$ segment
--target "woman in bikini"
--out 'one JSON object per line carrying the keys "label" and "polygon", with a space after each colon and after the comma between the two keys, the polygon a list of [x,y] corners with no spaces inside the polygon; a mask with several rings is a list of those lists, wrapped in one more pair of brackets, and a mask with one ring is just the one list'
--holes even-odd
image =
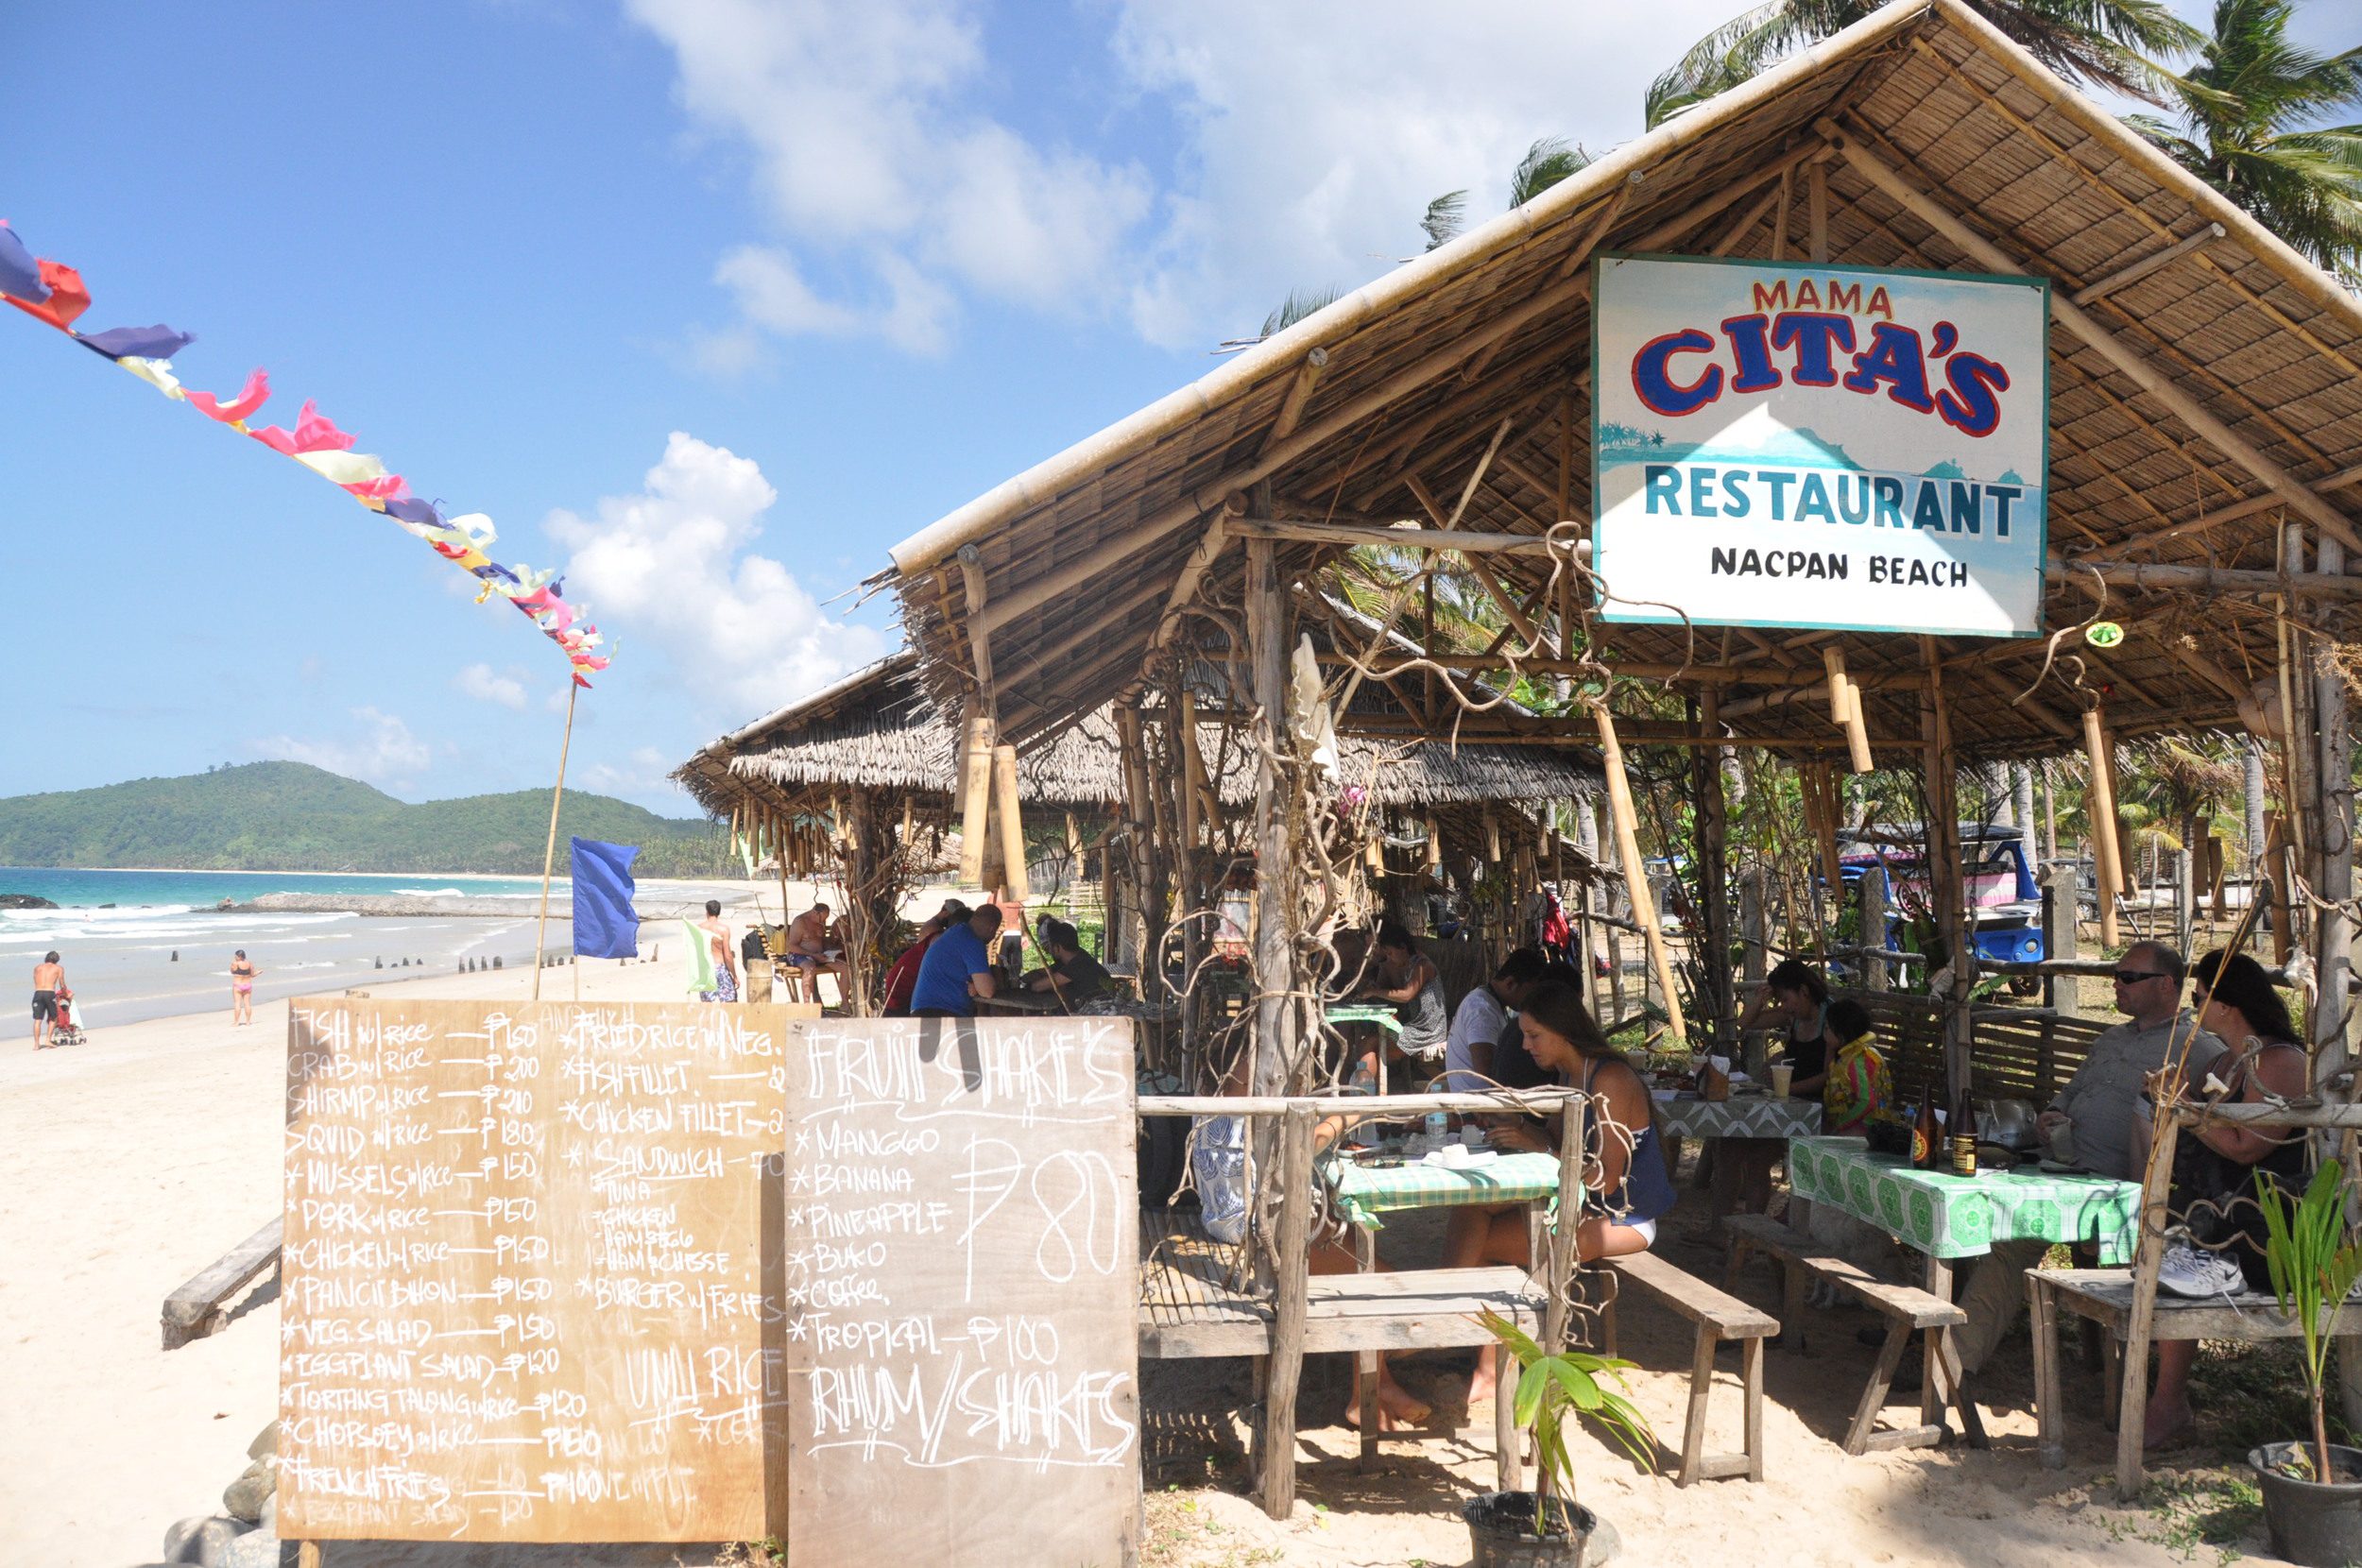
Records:
{"label": "woman in bikini", "polygon": [[232,1026],[252,1024],[251,995],[258,971],[248,958],[244,948],[235,951],[229,972],[232,981]]}
{"label": "woman in bikini", "polygon": [[[1606,1040],[1572,985],[1544,980],[1528,992],[1518,1020],[1526,1050],[1556,1084],[1583,1089],[1592,1099],[1583,1122],[1586,1170],[1596,1170],[1597,1194],[1586,1192],[1575,1240],[1579,1263],[1647,1251],[1656,1238],[1658,1219],[1674,1207],[1675,1194],[1653,1123],[1651,1095],[1629,1062]],[[1469,1268],[1497,1263],[1532,1268],[1526,1217],[1521,1206],[1466,1207],[1451,1210],[1444,1268]],[[1492,1131],[1491,1142],[1503,1151],[1555,1151],[1560,1122],[1521,1116]],[[1498,1352],[1481,1356],[1469,1396],[1472,1405],[1493,1394],[1499,1369]]]}

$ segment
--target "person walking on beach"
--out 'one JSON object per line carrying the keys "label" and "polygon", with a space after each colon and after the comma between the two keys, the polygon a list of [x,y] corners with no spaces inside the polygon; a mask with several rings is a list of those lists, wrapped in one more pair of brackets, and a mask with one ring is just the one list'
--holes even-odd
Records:
{"label": "person walking on beach", "polygon": [[50,1031],[59,1015],[57,994],[65,987],[59,951],[51,950],[34,969],[32,1005],[34,1049],[48,1048]]}
{"label": "person walking on beach", "polygon": [[711,953],[716,989],[699,994],[702,1001],[734,1003],[739,1000],[735,953],[730,926],[721,918],[722,906],[718,900],[708,900],[705,905],[706,918],[696,924],[707,935]]}
{"label": "person walking on beach", "polygon": [[229,970],[232,984],[232,1026],[251,1025],[251,996],[258,970],[248,959],[244,949],[237,949]]}

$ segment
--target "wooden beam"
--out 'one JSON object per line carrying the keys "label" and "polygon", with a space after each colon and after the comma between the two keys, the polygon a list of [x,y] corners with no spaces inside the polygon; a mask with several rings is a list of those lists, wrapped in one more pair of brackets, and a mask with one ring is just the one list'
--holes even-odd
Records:
{"label": "wooden beam", "polygon": [[1309,350],[1290,383],[1278,413],[1258,450],[1258,455],[1288,436],[1297,428],[1306,406],[1330,357],[1326,349],[1316,345]]}
{"label": "wooden beam", "polygon": [[1547,540],[1533,535],[1417,528],[1343,526],[1286,519],[1241,518],[1230,520],[1228,530],[1243,537],[1310,542],[1343,549],[1364,545],[1386,548],[1457,552],[1465,554],[1487,553],[1546,556],[1551,554]]}
{"label": "wooden beam", "polygon": [[1669,1032],[1676,1043],[1686,1044],[1686,1031],[1669,956],[1658,921],[1645,864],[1639,850],[1636,814],[1615,719],[1603,701],[1591,704],[1600,740],[1618,858],[1636,923],[1640,924],[1650,962],[1654,971],[1667,1012]]}
{"label": "wooden beam", "polygon": [[[2188,565],[2073,559],[2053,558],[2049,568],[2055,573],[2096,576],[2111,587],[2201,590],[2214,593],[2275,594],[2341,600],[2362,599],[2362,577],[2319,573],[2283,573],[2269,571],[2223,569]],[[2280,504],[2277,497],[2269,504]]]}
{"label": "wooden beam", "polygon": [[978,621],[987,603],[987,590],[981,552],[975,544],[962,545],[956,556],[963,581],[967,616],[968,638],[979,689],[988,709],[995,705],[995,687],[988,635]]}
{"label": "wooden beam", "polygon": [[1872,773],[1874,767],[1859,696],[1848,675],[1841,650],[1832,645],[1823,647],[1823,656],[1833,722],[1844,730],[1852,771],[1857,775]]}
{"label": "wooden beam", "polygon": [[2108,747],[2099,709],[2097,705],[2084,712],[2082,722],[2088,770],[2085,811],[2094,846],[2095,873],[2103,947],[2114,949],[2119,943],[2115,905],[2122,886],[2122,867]]}
{"label": "wooden beam", "polygon": [[[2201,439],[2280,495],[2288,506],[2343,543],[2362,551],[2362,531],[2314,491],[2237,434],[2136,351],[2061,293],[2053,291],[2050,305],[2052,318],[2097,351]],[[2024,276],[2031,271],[1863,146],[1860,134],[1825,118],[1816,124],[1851,167],[1889,198],[1929,226],[1969,260],[1988,270]]]}
{"label": "wooden beam", "polygon": [[1219,511],[1209,522],[1177,577],[1159,615],[1150,644],[1151,654],[1167,643],[1179,622],[1183,612],[1194,600],[1208,572],[1230,538],[1235,520]]}
{"label": "wooden beam", "polygon": [[2071,298],[2074,304],[2083,306],[2125,287],[2177,260],[2225,237],[2228,231],[2219,223],[2210,223],[2199,232],[2154,253],[2099,280],[2076,292]]}
{"label": "wooden beam", "polygon": [[996,738],[995,722],[981,703],[969,714],[963,755],[961,884],[965,887],[983,888],[984,869],[989,827],[993,753]]}
{"label": "wooden beam", "polygon": [[1816,159],[1806,163],[1808,225],[1808,260],[1815,264],[1826,264],[1829,260],[1829,207],[1825,160]]}

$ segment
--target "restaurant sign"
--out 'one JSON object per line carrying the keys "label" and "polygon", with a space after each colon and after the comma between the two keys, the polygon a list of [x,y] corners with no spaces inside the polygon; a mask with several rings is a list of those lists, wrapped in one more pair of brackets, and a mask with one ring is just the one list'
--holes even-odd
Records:
{"label": "restaurant sign", "polygon": [[1609,596],[1600,613],[1607,622],[1806,627],[1994,637],[2039,636],[2045,554],[2047,438],[2046,284],[2039,280],[1680,257],[1603,256],[1596,263],[1593,384],[1594,556]]}

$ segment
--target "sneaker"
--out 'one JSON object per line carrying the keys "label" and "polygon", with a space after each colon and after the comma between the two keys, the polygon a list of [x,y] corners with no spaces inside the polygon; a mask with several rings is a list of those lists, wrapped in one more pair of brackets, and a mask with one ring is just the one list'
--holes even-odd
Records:
{"label": "sneaker", "polygon": [[2245,1290],[2245,1277],[2237,1262],[2224,1253],[2207,1251],[2187,1243],[2176,1243],[2167,1249],[2161,1263],[2158,1281],[2160,1288],[2188,1299],[2206,1299],[2237,1294]]}

